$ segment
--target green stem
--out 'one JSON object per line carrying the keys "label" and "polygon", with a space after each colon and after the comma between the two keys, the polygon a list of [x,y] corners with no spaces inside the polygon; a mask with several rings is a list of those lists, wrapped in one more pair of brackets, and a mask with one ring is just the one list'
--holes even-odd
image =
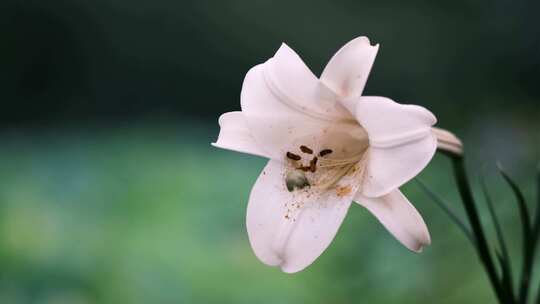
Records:
{"label": "green stem", "polygon": [[486,238],[479,217],[477,208],[473,197],[471,188],[467,176],[464,165],[464,160],[462,156],[454,155],[449,155],[451,156],[455,177],[460,195],[476,241],[476,245],[478,255],[486,271],[491,284],[500,303],[511,303],[514,301],[508,295],[501,284],[497,275],[496,269],[491,256]]}

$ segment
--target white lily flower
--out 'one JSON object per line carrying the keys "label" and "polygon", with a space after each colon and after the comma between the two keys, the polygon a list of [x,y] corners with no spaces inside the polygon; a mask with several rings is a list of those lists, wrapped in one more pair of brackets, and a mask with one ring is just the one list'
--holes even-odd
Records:
{"label": "white lily flower", "polygon": [[457,138],[447,131],[431,128],[436,122],[436,116],[421,106],[399,104],[385,97],[361,96],[366,81],[378,50],[378,45],[372,46],[367,37],[359,37],[349,42],[336,53],[326,66],[320,78],[316,77],[292,49],[283,44],[271,59],[252,68],[246,75],[241,92],[241,111],[224,113],[219,120],[221,130],[214,146],[264,157],[270,159],[252,189],[247,210],[247,229],[251,245],[257,257],[265,264],[280,267],[285,272],[297,272],[308,266],[329,246],[353,201],[368,209],[394,237],[410,250],[417,252],[430,243],[430,235],[422,217],[398,188],[417,175],[431,160],[437,148],[437,137],[442,138],[441,148],[461,152],[461,144]]}

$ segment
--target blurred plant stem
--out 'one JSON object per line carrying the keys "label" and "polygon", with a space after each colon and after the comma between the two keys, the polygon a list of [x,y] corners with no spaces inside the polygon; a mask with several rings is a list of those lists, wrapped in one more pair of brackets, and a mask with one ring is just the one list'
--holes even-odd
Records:
{"label": "blurred plant stem", "polygon": [[530,217],[523,193],[522,193],[518,187],[504,170],[500,164],[498,164],[498,168],[503,177],[511,188],[517,200],[522,223],[523,241],[523,260],[522,275],[519,290],[519,303],[527,303],[528,292],[530,283],[534,253],[534,248],[532,234],[532,229],[530,221]]}
{"label": "blurred plant stem", "polygon": [[[511,189],[516,199],[522,224],[523,242],[523,261],[518,294],[514,294],[510,256],[509,256],[501,228],[485,183],[482,179],[482,188],[493,222],[495,226],[501,252],[496,252],[501,274],[499,276],[480,218],[479,213],[465,167],[464,156],[460,154],[440,150],[438,151],[449,157],[452,163],[454,175],[458,189],[471,229],[467,229],[466,225],[449,210],[438,196],[433,193],[426,185],[421,184],[424,189],[463,231],[473,244],[493,288],[499,303],[522,304],[527,304],[532,279],[535,253],[540,234],[540,168],[537,174],[537,190],[538,199],[536,209],[536,215],[533,222],[526,204],[525,198],[519,187],[505,171],[498,165],[500,173]],[[534,302],[540,304],[540,288]]]}
{"label": "blurred plant stem", "polygon": [[514,299],[513,280],[511,265],[510,261],[511,261],[504,237],[501,225],[500,224],[490,195],[488,190],[487,185],[483,177],[481,177],[481,186],[484,196],[495,230],[499,245],[499,250],[501,251],[496,252],[499,263],[502,273],[502,284],[507,287],[508,296]]}
{"label": "blurred plant stem", "polygon": [[495,266],[493,262],[483,228],[480,221],[478,210],[473,197],[471,188],[464,165],[464,158],[460,155],[445,153],[451,157],[455,177],[461,199],[474,236],[476,246],[475,247],[478,255],[482,263],[497,297],[500,303],[513,303],[512,299],[509,296],[510,293],[504,287],[498,277]]}

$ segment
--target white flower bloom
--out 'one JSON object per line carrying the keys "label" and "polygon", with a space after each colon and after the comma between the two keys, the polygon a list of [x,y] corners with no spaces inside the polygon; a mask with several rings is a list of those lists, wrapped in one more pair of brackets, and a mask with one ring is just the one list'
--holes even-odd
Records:
{"label": "white flower bloom", "polygon": [[430,235],[421,216],[398,188],[418,174],[429,163],[437,148],[437,135],[441,136],[446,147],[458,151],[462,145],[451,133],[431,128],[436,122],[436,116],[421,106],[399,104],[385,97],[361,96],[366,81],[378,50],[378,45],[372,46],[366,37],[359,37],[349,42],[333,56],[318,80],[296,53],[285,44],[267,61],[252,68],[246,75],[241,92],[241,111],[225,113],[218,119],[221,128],[216,147],[257,155],[270,159],[252,189],[247,210],[247,227],[250,243],[256,255],[263,263],[279,267],[286,272],[297,272],[311,264],[330,244],[341,224],[353,200],[365,207],[404,245],[412,251],[419,252],[430,243]]}

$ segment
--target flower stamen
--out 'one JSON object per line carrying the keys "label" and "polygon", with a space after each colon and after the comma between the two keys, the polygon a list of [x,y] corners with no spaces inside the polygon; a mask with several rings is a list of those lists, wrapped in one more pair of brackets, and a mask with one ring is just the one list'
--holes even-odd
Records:
{"label": "flower stamen", "polygon": [[322,158],[319,167],[324,168],[337,167],[347,165],[352,163],[356,163],[362,159],[363,155],[363,153],[362,153],[349,158],[338,159],[334,159]]}
{"label": "flower stamen", "polygon": [[328,177],[322,177],[318,182],[316,186],[321,189],[326,190],[333,186],[343,177],[348,174],[351,169],[357,164],[355,163],[350,163],[338,169],[338,171]]}
{"label": "flower stamen", "polygon": [[330,149],[324,149],[320,151],[319,154],[320,157],[324,157],[324,156],[332,153],[334,151]]}
{"label": "flower stamen", "polygon": [[[285,153],[287,158],[293,160],[294,170],[289,172],[286,177],[286,181],[287,189],[291,192],[296,189],[300,190],[309,186],[322,190],[326,190],[332,187],[342,178],[349,173],[362,158],[364,154],[363,152],[346,158],[330,158],[324,157],[334,152],[330,149],[323,149],[318,152],[319,157],[315,156],[306,164],[302,163],[302,158],[300,155],[290,152]],[[313,150],[303,144],[299,149],[304,153],[309,154],[313,154]],[[304,172],[316,173],[318,168],[324,168],[325,170],[319,174],[306,176]]]}
{"label": "flower stamen", "polygon": [[300,149],[303,153],[309,154],[313,154],[313,150],[308,147],[304,145],[302,145],[301,144]]}
{"label": "flower stamen", "polygon": [[301,160],[301,156],[298,155],[291,152],[287,152],[286,155],[286,157],[292,160],[296,161]]}
{"label": "flower stamen", "polygon": [[310,171],[314,173],[316,172],[316,167],[318,160],[317,156],[316,158],[315,156],[310,162]]}

